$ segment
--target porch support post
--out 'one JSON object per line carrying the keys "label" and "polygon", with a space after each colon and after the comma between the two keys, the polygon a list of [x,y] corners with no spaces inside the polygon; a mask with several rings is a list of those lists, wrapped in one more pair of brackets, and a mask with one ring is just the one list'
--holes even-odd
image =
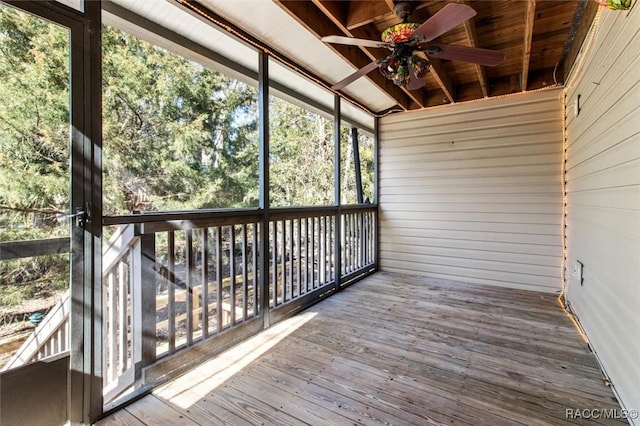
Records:
{"label": "porch support post", "polygon": [[90,135],[85,144],[85,152],[90,152],[91,163],[85,166],[85,182],[89,182],[89,189],[85,183],[85,209],[90,210],[90,216],[93,220],[89,221],[90,235],[86,235],[91,241],[89,251],[85,251],[86,276],[91,278],[89,282],[85,282],[85,305],[89,296],[93,316],[91,320],[91,357],[84,362],[92,365],[90,382],[88,416],[94,422],[103,410],[103,335],[102,252],[102,225],[101,220],[103,212],[102,201],[102,39],[102,1],[85,1],[85,10],[87,21],[84,26],[84,37],[85,51],[89,52],[85,62],[85,93],[89,94],[89,100],[84,119],[90,124]]}
{"label": "porch support post", "polygon": [[[137,366],[136,376],[139,374],[139,368],[153,364],[156,360],[156,298],[157,278],[155,253],[156,249],[155,244],[155,234],[140,234],[140,239],[141,251],[140,255],[141,265],[141,283],[132,283],[141,287],[138,291],[140,297],[141,329],[137,337],[141,338],[141,358],[142,366]],[[133,333],[138,332],[134,329]]]}
{"label": "porch support post", "polygon": [[379,269],[380,249],[379,239],[380,231],[380,225],[379,214],[380,210],[379,203],[379,156],[380,152],[379,135],[379,117],[375,117],[374,122],[374,144],[373,151],[374,157],[373,162],[374,172],[374,199],[373,201],[376,207],[376,224],[374,246],[375,257],[374,262],[375,270]]}
{"label": "porch support post", "polygon": [[335,94],[334,99],[334,202],[336,207],[336,211],[334,233],[334,246],[335,290],[340,290],[340,285],[342,269],[342,257],[341,250],[342,246],[341,237],[342,218],[341,209],[341,166],[340,134],[341,126],[341,97]]}
{"label": "porch support post", "polygon": [[265,52],[260,52],[259,59],[258,92],[259,134],[259,186],[260,196],[259,207],[262,212],[262,220],[260,226],[259,276],[261,313],[263,317],[264,328],[270,327],[269,296],[269,247],[270,243],[269,220],[270,199],[269,182],[269,72],[268,68],[269,58]]}
{"label": "porch support post", "polygon": [[[74,15],[73,20],[78,23],[71,26],[71,87],[72,161],[72,193],[71,197],[72,211],[81,210],[86,211],[84,219],[72,226],[72,250],[82,253],[82,263],[73,261],[70,293],[71,297],[69,336],[70,348],[69,405],[69,424],[92,423],[102,412],[102,305],[101,240],[102,236],[101,175],[101,121],[102,95],[101,58],[101,1],[85,2],[85,16],[60,10],[62,14]],[[59,9],[52,5],[44,5],[52,11]]]}

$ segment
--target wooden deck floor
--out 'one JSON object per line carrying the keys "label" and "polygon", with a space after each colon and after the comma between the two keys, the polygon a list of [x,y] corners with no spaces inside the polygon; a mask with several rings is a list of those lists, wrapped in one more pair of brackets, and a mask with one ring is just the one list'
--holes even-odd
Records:
{"label": "wooden deck floor", "polygon": [[318,425],[375,424],[492,424],[558,425],[567,424],[626,424],[618,421],[600,419],[591,421],[566,419],[566,409],[620,409],[610,389],[605,386],[594,358],[553,295],[485,286],[455,284],[405,275],[377,273],[299,314],[275,326],[253,339],[205,364],[100,422],[104,425],[314,424]]}

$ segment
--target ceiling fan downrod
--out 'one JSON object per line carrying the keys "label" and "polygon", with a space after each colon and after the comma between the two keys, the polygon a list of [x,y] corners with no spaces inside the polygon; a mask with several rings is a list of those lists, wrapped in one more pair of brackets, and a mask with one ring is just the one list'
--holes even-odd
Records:
{"label": "ceiling fan downrod", "polygon": [[393,11],[396,16],[404,23],[407,23],[410,15],[416,10],[417,6],[417,2],[412,0],[394,0],[393,3],[394,4]]}

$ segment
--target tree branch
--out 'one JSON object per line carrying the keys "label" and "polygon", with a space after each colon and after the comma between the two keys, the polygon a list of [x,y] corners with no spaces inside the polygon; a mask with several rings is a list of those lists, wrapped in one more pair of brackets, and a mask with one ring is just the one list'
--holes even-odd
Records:
{"label": "tree branch", "polygon": [[13,211],[24,213],[33,213],[52,214],[50,215],[57,214],[62,214],[66,212],[57,209],[47,208],[40,209],[36,208],[18,207],[3,205],[0,204],[0,210],[4,210]]}

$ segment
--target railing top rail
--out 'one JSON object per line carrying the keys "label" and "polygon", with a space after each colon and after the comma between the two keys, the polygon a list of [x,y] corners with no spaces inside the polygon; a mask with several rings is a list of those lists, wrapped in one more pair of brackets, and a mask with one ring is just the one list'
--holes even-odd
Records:
{"label": "railing top rail", "polygon": [[70,241],[69,237],[61,237],[59,238],[52,238],[33,240],[12,241],[0,242],[0,260],[8,260],[32,257],[46,255],[68,253],[70,250]]}
{"label": "railing top rail", "polygon": [[[141,224],[141,233],[146,234],[165,231],[194,229],[215,226],[251,223],[259,221],[264,211],[255,207],[248,209],[228,209],[200,210],[165,212],[145,212],[137,214],[116,216],[103,216],[103,225]],[[301,207],[281,207],[269,209],[269,220],[282,220],[331,215],[335,214],[338,210],[338,206],[305,206]],[[375,211],[378,206],[374,204],[340,205],[341,212],[366,211]]]}
{"label": "railing top rail", "polygon": [[[316,206],[306,207],[285,207],[270,209],[270,220],[281,220],[320,216],[331,215],[337,213],[338,209],[338,206]],[[343,205],[339,207],[342,212],[365,211],[373,211],[377,210],[377,204],[356,204],[354,205]]]}
{"label": "railing top rail", "polygon": [[306,207],[282,207],[269,210],[269,220],[282,220],[321,216],[334,215],[337,211],[337,207],[333,206],[316,206],[310,207],[304,206]]}
{"label": "railing top rail", "polygon": [[127,215],[122,215],[104,216],[102,222],[104,226],[112,225],[145,223],[195,220],[211,218],[230,217],[238,217],[256,215],[260,214],[258,208],[249,208],[245,209],[210,209],[164,212],[144,212]]}
{"label": "railing top rail", "polygon": [[222,215],[211,215],[207,217],[194,218],[190,219],[181,219],[149,222],[140,224],[140,234],[151,234],[159,232],[200,229],[212,227],[238,225],[256,223],[261,221],[262,215],[257,212],[252,214]]}
{"label": "railing top rail", "polygon": [[376,211],[378,206],[375,204],[356,204],[352,205],[344,205],[340,207],[341,211],[344,213],[352,212],[357,211]]}

